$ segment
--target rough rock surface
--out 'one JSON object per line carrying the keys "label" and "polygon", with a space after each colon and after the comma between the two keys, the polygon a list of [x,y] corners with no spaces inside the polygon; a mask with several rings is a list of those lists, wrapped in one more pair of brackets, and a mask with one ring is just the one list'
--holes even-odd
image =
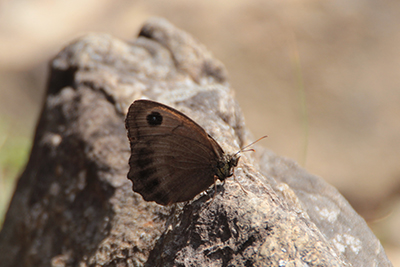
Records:
{"label": "rough rock surface", "polygon": [[51,71],[43,110],[39,121],[29,162],[20,178],[0,235],[0,266],[279,266],[391,266],[379,242],[362,219],[336,190],[321,179],[308,173],[291,161],[258,146],[257,153],[245,153],[235,171],[235,177],[246,190],[245,192],[233,178],[218,186],[214,201],[210,202],[214,192],[213,187],[190,202],[166,207],[145,201],[131,189],[131,183],[126,177],[128,169],[129,146],[124,125],[124,117],[129,105],[135,98],[146,97],[173,106],[188,115],[201,125],[229,152],[235,151],[250,141],[250,135],[245,127],[243,116],[227,81],[226,68],[199,43],[190,36],[161,19],[154,18],[146,22],[137,38],[129,44],[106,35],[92,34],[79,39],[60,52],[51,63]]}

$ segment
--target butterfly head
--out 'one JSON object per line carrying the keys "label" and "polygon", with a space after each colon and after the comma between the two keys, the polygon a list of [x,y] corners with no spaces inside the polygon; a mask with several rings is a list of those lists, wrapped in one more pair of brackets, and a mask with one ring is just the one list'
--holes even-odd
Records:
{"label": "butterfly head", "polygon": [[218,179],[222,181],[229,177],[233,176],[233,170],[238,164],[238,163],[240,156],[238,153],[232,155],[228,154],[224,154],[222,158],[219,161],[217,165],[216,172],[217,177],[218,175]]}
{"label": "butterfly head", "polygon": [[238,162],[240,158],[240,153],[250,151],[256,151],[253,149],[246,149],[250,146],[251,146],[257,142],[267,137],[268,136],[264,136],[242,148],[237,152],[234,154],[224,154],[219,160],[217,164],[216,170],[216,174],[219,180],[223,181],[227,178],[232,176],[233,174],[233,170],[238,164]]}

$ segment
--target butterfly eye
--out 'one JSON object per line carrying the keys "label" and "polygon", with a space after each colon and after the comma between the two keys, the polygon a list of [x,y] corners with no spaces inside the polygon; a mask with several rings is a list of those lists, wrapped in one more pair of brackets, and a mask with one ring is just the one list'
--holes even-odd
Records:
{"label": "butterfly eye", "polygon": [[222,161],[221,161],[217,163],[217,168],[219,169],[223,169],[226,165],[226,163]]}
{"label": "butterfly eye", "polygon": [[162,124],[163,119],[162,115],[158,112],[153,111],[146,117],[147,123],[151,126],[157,126]]}

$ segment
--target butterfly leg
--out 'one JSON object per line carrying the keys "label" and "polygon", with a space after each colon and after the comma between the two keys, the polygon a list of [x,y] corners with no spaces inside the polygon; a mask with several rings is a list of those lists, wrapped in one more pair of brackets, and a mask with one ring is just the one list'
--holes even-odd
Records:
{"label": "butterfly leg", "polygon": [[234,180],[238,183],[240,187],[243,191],[245,194],[249,194],[248,193],[241,184],[238,180],[234,174],[233,176]]}
{"label": "butterfly leg", "polygon": [[213,203],[216,197],[217,191],[217,187],[216,182],[218,178],[215,174],[214,179],[214,194],[211,201],[210,202],[207,206],[206,209],[208,209],[212,203]]}

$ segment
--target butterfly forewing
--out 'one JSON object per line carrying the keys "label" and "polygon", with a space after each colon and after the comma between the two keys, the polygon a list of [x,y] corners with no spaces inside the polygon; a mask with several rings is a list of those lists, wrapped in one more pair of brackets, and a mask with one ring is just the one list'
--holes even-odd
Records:
{"label": "butterfly forewing", "polygon": [[133,189],[142,195],[145,200],[152,201],[165,205],[172,203],[190,200],[195,196],[209,187],[214,181],[214,172],[218,159],[222,157],[223,151],[217,143],[196,123],[180,112],[159,103],[147,100],[137,100],[130,106],[126,120],[126,126],[131,147],[130,168],[128,177],[133,183]]}

